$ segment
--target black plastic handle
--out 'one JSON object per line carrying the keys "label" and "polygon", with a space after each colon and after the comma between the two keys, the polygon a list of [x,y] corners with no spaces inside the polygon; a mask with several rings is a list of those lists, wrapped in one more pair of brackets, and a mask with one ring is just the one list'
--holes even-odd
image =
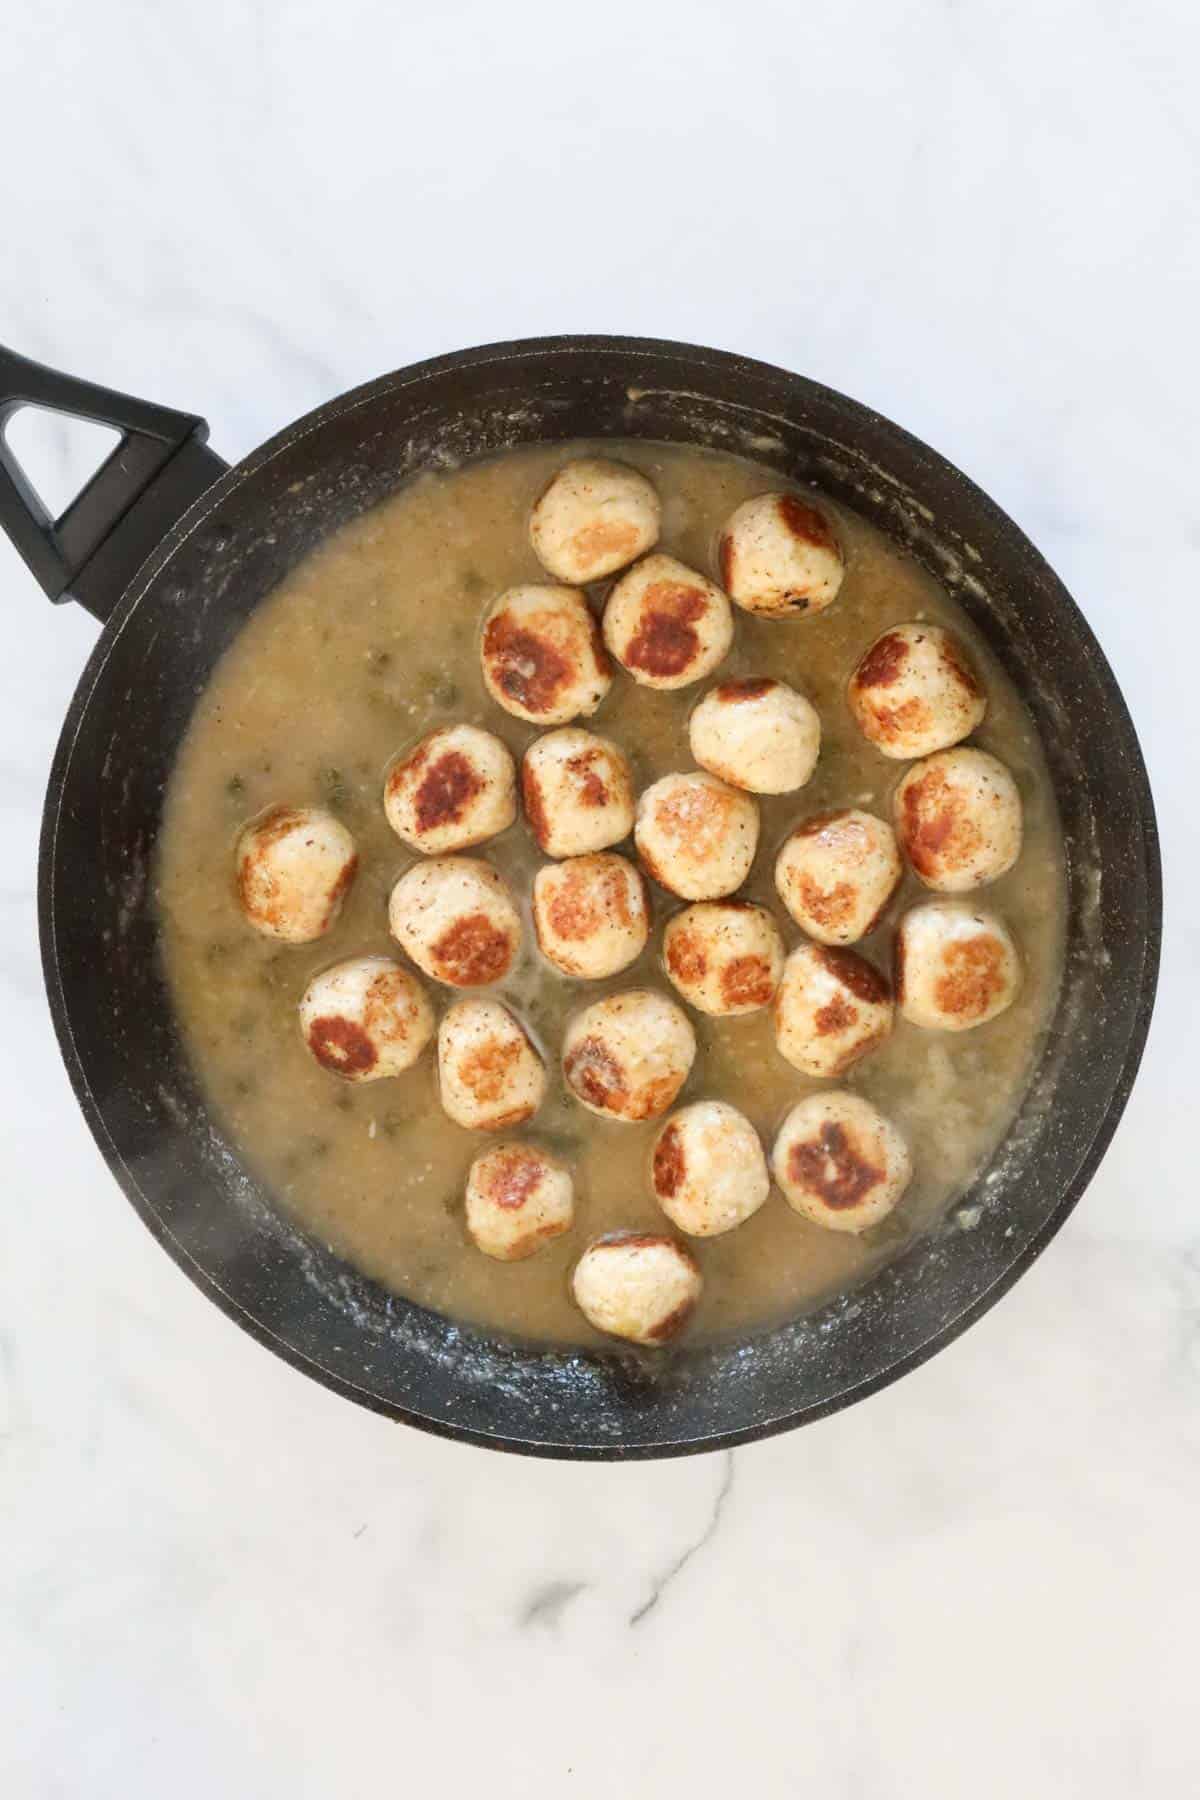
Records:
{"label": "black plastic handle", "polygon": [[[208,426],[204,419],[133,398],[40,365],[0,346],[0,525],[52,601],[74,598],[102,622],[108,618],[136,569],[188,507],[224,473],[228,465],[206,445]],[[5,436],[8,421],[24,406],[35,406],[113,427],[121,433],[120,442],[59,518],[52,518],[25,476]]]}

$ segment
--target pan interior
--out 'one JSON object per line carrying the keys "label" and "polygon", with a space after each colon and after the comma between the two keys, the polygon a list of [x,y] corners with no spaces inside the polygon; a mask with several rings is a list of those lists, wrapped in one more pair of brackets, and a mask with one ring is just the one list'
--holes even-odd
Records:
{"label": "pan interior", "polygon": [[[499,1265],[469,1244],[462,1215],[469,1163],[490,1142],[450,1121],[440,1106],[434,1051],[388,1082],[348,1085],[313,1063],[295,1026],[300,998],[312,977],[348,955],[397,955],[387,930],[387,897],[397,876],[420,860],[388,830],[380,800],[388,762],[434,728],[467,721],[502,736],[516,760],[540,734],[496,705],[481,683],[478,643],[480,613],[507,587],[543,578],[524,531],[532,502],[564,460],[605,446],[581,444],[525,449],[418,478],[323,545],[252,617],[199,702],[172,781],[157,872],[167,970],[180,1026],[223,1129],[293,1220],[390,1288],[453,1317],[517,1336],[596,1346],[602,1341],[570,1301],[569,1269],[585,1243],[606,1231],[665,1229],[646,1177],[658,1124],[598,1120],[571,1097],[560,1077],[559,1050],[571,1014],[604,995],[642,986],[672,994],[661,965],[663,924],[682,904],[653,888],[654,931],[637,963],[599,983],[569,981],[537,954],[527,900],[542,859],[524,819],[476,850],[504,875],[525,906],[523,955],[498,993],[540,1044],[552,1085],[530,1125],[502,1134],[542,1144],[572,1169],[577,1211],[572,1230],[519,1265]],[[722,1020],[691,1012],[699,1052],[679,1104],[717,1098],[739,1107],[769,1148],[790,1108],[805,1095],[848,1084],[879,1105],[912,1145],[915,1176],[899,1210],[863,1235],[824,1229],[797,1216],[778,1193],[734,1233],[691,1243],[705,1282],[691,1335],[726,1338],[777,1323],[859,1284],[934,1225],[985,1165],[1017,1106],[1058,987],[1064,893],[1056,806],[1035,729],[1013,685],[963,614],[926,570],[842,505],[833,519],[847,568],[838,602],[818,616],[782,624],[738,612],[733,648],[709,682],[657,692],[620,673],[590,725],[630,753],[639,788],[690,764],[688,711],[716,679],[772,676],[792,683],[818,706],[823,749],[812,779],[799,792],[759,797],[760,849],[742,895],[767,908],[790,946],[803,940],[774,892],[776,848],[800,822],[850,803],[889,817],[892,790],[904,769],[865,741],[843,703],[847,677],[861,654],[886,628],[912,619],[945,623],[966,639],[989,696],[989,713],[971,743],[997,755],[1019,780],[1026,831],[1018,866],[972,901],[1002,915],[1020,942],[1025,974],[1015,1005],[983,1029],[953,1036],[922,1031],[900,1019],[886,1044],[839,1082],[806,1078],[777,1053],[770,1009]],[[307,947],[283,946],[246,928],[230,880],[230,840],[244,822],[277,803],[332,809],[356,837],[360,872],[331,932]],[[715,532],[737,505],[778,481],[763,465],[724,453],[621,440],[607,447],[653,480],[665,509],[661,548],[715,576]],[[897,917],[930,894],[911,875],[859,952],[887,972]],[[440,1015],[462,994],[428,989]]]}

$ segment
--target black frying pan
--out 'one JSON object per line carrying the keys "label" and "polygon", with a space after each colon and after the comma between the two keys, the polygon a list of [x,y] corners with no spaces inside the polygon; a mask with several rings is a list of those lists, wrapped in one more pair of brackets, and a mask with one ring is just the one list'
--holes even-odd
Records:
{"label": "black frying pan", "polygon": [[[45,979],[63,1054],[85,1116],[111,1168],[148,1226],[193,1279],[246,1330],[328,1386],[393,1417],[491,1447],[581,1458],[665,1455],[729,1445],[806,1422],[875,1390],[924,1360],[987,1309],[1037,1256],[1080,1197],[1116,1126],[1140,1058],[1153,1000],[1161,924],[1160,868],[1151,795],[1135,734],[1112,673],[1077,607],[1030,543],[1000,510],[947,462],[870,410],[801,377],[731,355],[665,342],[596,337],[533,340],[456,353],[392,374],[305,417],[232,470],[206,448],[204,422],[72,380],[0,351],[0,423],[26,402],[119,426],[123,442],[61,520],[47,518],[0,436],[0,520],[51,598],[75,597],[106,624],[70,707],[50,777],[40,855],[40,919]],[[175,1029],[158,956],[151,874],[167,779],[197,695],[247,616],[313,545],[436,459],[473,457],[531,442],[611,436],[667,440],[741,451],[852,506],[906,547],[956,593],[1027,699],[1045,742],[1069,851],[1069,933],[1062,999],[1020,1113],[990,1165],[942,1226],[864,1287],[813,1315],[733,1343],[653,1352],[553,1350],[468,1329],[387,1293],[280,1217],[207,1110]]]}

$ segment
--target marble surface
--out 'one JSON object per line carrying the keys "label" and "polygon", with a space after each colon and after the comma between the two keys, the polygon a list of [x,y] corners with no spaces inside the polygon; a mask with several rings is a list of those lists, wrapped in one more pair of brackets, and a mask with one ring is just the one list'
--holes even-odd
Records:
{"label": "marble surface", "polygon": [[[368,0],[237,0],[201,9],[51,0],[5,20],[0,335],[20,349],[108,383],[208,414],[216,447],[235,458],[297,413],[374,373],[460,344],[563,329],[638,331],[724,345],[802,369],[875,405],[948,453],[1021,521],[1078,596],[1125,685],[1157,787],[1169,891],[1163,986],[1143,1075],[1106,1164],[1066,1230],[1006,1301],[934,1362],[870,1402],[790,1438],[679,1464],[584,1469],[489,1456],[390,1425],[324,1393],[241,1336],[158,1251],[108,1178],[71,1099],[42,1000],[33,894],[40,799],[61,717],[96,629],[77,609],[47,607],[6,545],[0,558],[10,642],[0,714],[0,843],[0,1791],[13,1800],[116,1795],[363,1796],[393,1787],[502,1796],[820,1792],[831,1800],[1183,1796],[1200,1783],[1192,1675],[1200,1466],[1200,1241],[1195,1164],[1197,658],[1200,515],[1196,494],[1199,129],[1191,90],[1200,29],[1188,0],[914,0],[913,5],[623,0],[574,13],[532,0],[403,10]],[[41,445],[49,486],[70,492],[82,454],[56,430]]]}

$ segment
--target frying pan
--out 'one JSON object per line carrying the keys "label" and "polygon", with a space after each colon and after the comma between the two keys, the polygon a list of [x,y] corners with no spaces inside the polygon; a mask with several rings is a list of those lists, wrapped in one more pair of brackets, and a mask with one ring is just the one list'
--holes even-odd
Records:
{"label": "frying pan", "polygon": [[[309,1375],[383,1414],[484,1446],[578,1459],[662,1456],[735,1444],[810,1421],[873,1392],[930,1356],[994,1303],[1042,1250],[1081,1196],[1116,1126],[1136,1070],[1151,1014],[1161,927],[1160,867],[1151,794],[1135,734],[1113,675],[1079,610],[1026,537],[977,487],[939,456],[869,409],[805,378],[742,357],[668,342],[603,336],[505,343],[440,357],[388,375],[309,414],[232,469],[207,448],[203,420],[106,391],[0,351],[0,423],[28,403],[118,427],[120,445],[61,518],[49,519],[0,433],[0,520],[51,599],[75,598],[106,625],[71,703],[50,775],[41,842],[39,912],[45,980],[62,1052],[82,1110],[108,1164],[148,1227],[194,1281],[242,1327]],[[1044,741],[1068,848],[1069,923],[1062,993],[1020,1109],[1004,1142],[941,1224],[863,1287],[810,1314],[733,1341],[647,1352],[546,1347],[467,1327],[384,1291],[280,1215],[208,1108],[177,1032],[160,962],[152,877],[166,782],[198,694],[249,614],[317,543],[419,471],[529,443],[612,436],[695,444],[743,453],[858,510],[928,567],[960,600],[1026,698]]]}

